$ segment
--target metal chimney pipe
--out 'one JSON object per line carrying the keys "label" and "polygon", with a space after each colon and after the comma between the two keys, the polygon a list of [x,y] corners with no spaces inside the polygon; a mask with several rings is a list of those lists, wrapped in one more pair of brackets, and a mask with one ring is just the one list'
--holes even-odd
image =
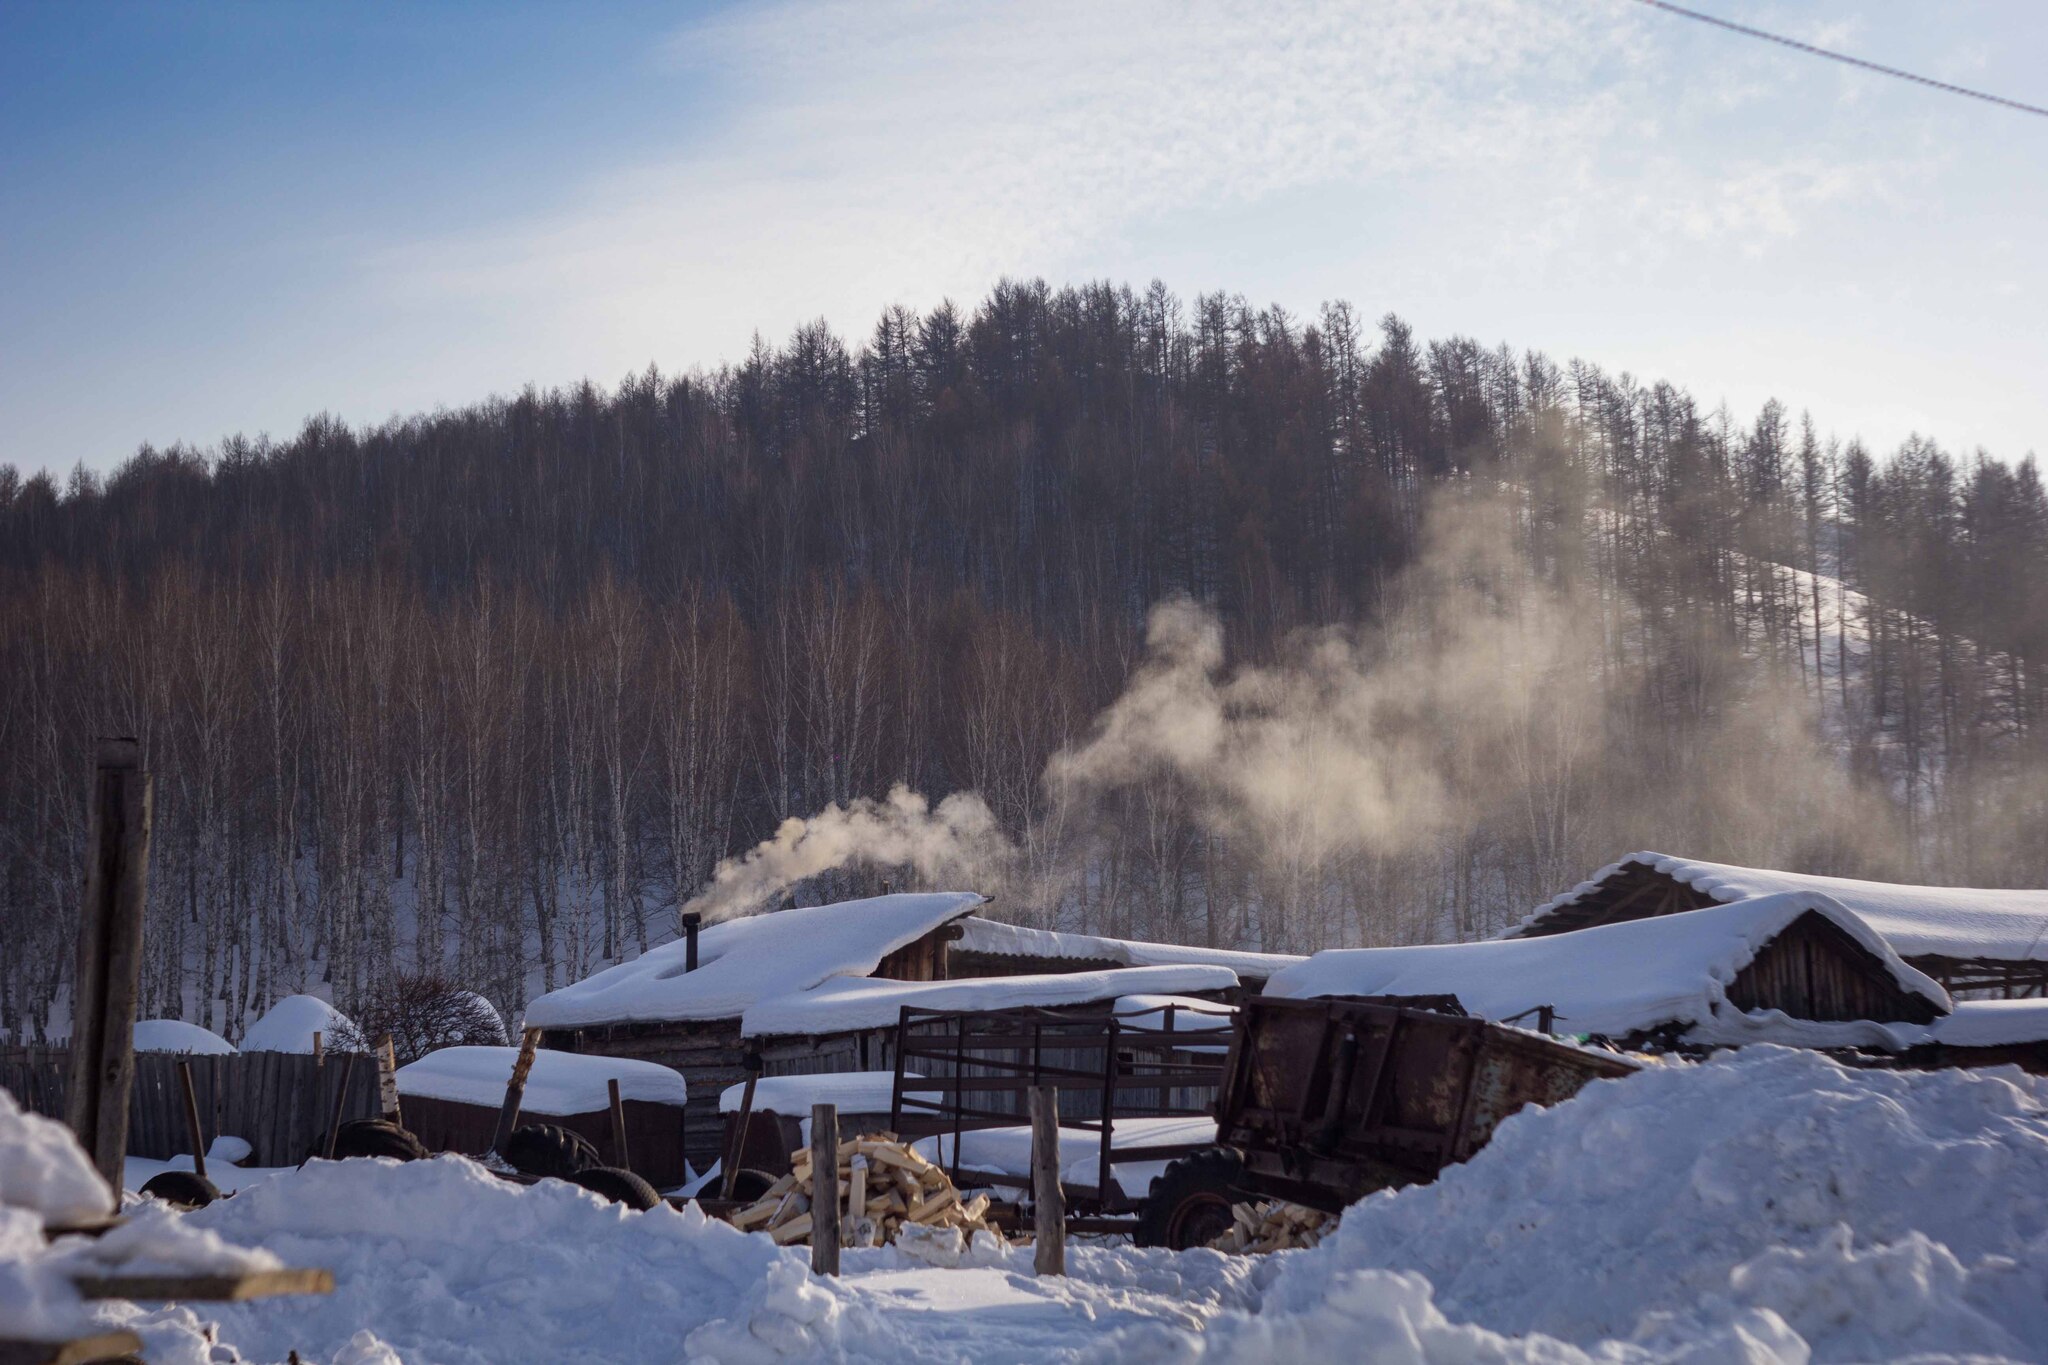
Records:
{"label": "metal chimney pipe", "polygon": [[686,939],[686,972],[693,972],[698,968],[699,956],[698,940],[701,921],[701,912],[693,912],[682,915],[681,920]]}

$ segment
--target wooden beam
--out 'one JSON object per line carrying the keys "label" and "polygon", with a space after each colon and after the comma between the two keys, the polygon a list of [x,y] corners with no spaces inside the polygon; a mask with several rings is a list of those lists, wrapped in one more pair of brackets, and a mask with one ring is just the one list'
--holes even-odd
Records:
{"label": "wooden beam", "polygon": [[83,1298],[164,1301],[238,1302],[290,1294],[331,1294],[334,1284],[333,1272],[323,1269],[280,1269],[232,1274],[202,1275],[126,1275],[73,1278],[73,1283]]}
{"label": "wooden beam", "polygon": [[1038,1275],[1064,1275],[1065,1200],[1060,1181],[1058,1093],[1056,1086],[1036,1086],[1029,1092],[1032,1129],[1032,1180],[1034,1196],[1034,1269]]}
{"label": "wooden beam", "polygon": [[116,1330],[58,1341],[39,1341],[0,1339],[0,1365],[91,1365],[95,1362],[117,1362],[139,1359],[143,1347],[140,1337],[130,1331]]}
{"label": "wooden beam", "polygon": [[134,1069],[133,1038],[139,980],[154,784],[141,767],[139,744],[131,738],[99,739],[88,813],[90,833],[74,982],[73,1036],[66,1119],[82,1146],[117,1194],[122,1190]]}

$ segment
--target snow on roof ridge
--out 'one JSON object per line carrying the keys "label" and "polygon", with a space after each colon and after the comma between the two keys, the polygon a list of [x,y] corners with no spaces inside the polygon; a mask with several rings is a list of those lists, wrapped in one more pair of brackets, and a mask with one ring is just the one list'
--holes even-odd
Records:
{"label": "snow on roof ridge", "polygon": [[686,940],[678,939],[539,997],[527,1007],[525,1024],[530,1027],[578,1027],[631,1022],[676,1022],[740,1017],[759,999],[810,988],[836,976],[865,976],[886,957],[986,901],[975,892],[924,892],[893,894],[739,917],[709,926],[699,934],[699,968],[685,972]]}
{"label": "snow on roof ridge", "polygon": [[1954,1003],[1941,986],[1903,960],[1889,942],[1846,905],[1822,892],[1792,891],[1546,936],[1393,948],[1339,950],[1318,954],[1302,967],[1287,969],[1267,984],[1267,993],[1279,996],[1454,993],[1472,1013],[1500,1020],[1544,1004],[1553,1005],[1567,1031],[1619,1035],[1672,1023],[1698,1027],[1728,1018],[1726,988],[1771,940],[1805,912],[1819,913],[1874,955],[1900,989],[1926,999],[1945,1015]]}
{"label": "snow on roof ridge", "polygon": [[1137,940],[1016,925],[975,915],[963,921],[962,949],[998,956],[1034,956],[1081,959],[1092,958],[1121,962],[1131,966],[1207,964],[1226,966],[1239,971],[1267,966],[1274,970],[1306,960],[1302,955]]}
{"label": "snow on roof ridge", "polygon": [[1240,981],[1232,970],[1218,965],[1188,964],[1117,968],[1102,971],[915,981],[844,977],[830,979],[810,988],[756,1001],[742,1017],[743,1036],[814,1036],[894,1025],[903,1006],[947,1010],[988,1010],[1033,1007],[1047,1008],[1103,1002],[1134,994],[1182,995],[1198,991],[1234,989]]}
{"label": "snow on roof ridge", "polygon": [[1645,865],[1723,903],[1765,895],[1799,891],[1826,895],[1849,908],[1903,954],[1914,956],[1980,957],[2011,960],[2048,959],[2048,890],[1953,887],[1906,884],[1724,864],[1645,850],[1632,853],[1600,869],[1591,878],[1543,903],[1500,937],[1518,937],[1553,913],[1580,901],[1629,864]]}

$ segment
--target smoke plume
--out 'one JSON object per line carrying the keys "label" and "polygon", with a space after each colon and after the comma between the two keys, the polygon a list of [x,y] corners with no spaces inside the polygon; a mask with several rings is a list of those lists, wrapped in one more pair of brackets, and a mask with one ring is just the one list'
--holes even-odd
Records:
{"label": "smoke plume", "polygon": [[757,910],[786,888],[823,873],[857,864],[910,868],[923,883],[971,889],[999,877],[1014,849],[980,795],[969,792],[952,793],[932,808],[925,797],[898,783],[882,802],[862,797],[844,805],[832,804],[813,816],[787,818],[770,837],[745,854],[721,860],[708,884],[684,908],[685,912],[701,912],[708,923]]}

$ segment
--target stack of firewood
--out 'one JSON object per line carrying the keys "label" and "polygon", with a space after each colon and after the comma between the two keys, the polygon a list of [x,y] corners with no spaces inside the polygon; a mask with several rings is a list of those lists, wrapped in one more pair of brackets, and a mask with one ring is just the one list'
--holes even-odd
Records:
{"label": "stack of firewood", "polygon": [[[964,1201],[944,1170],[905,1144],[874,1135],[840,1145],[835,1197],[841,1208],[841,1241],[844,1246],[875,1246],[894,1242],[904,1225],[957,1229],[967,1235],[1001,1236],[986,1220],[989,1202],[985,1193]],[[731,1223],[742,1230],[766,1230],[779,1245],[808,1244],[813,1223],[812,1206],[819,1196],[809,1147],[792,1152],[792,1173],[777,1181],[762,1198],[731,1215]]]}
{"label": "stack of firewood", "polygon": [[1283,1201],[1266,1201],[1256,1204],[1239,1204],[1234,1207],[1232,1228],[1209,1243],[1212,1249],[1234,1253],[1265,1253],[1280,1250],[1313,1247],[1337,1225],[1337,1216]]}

